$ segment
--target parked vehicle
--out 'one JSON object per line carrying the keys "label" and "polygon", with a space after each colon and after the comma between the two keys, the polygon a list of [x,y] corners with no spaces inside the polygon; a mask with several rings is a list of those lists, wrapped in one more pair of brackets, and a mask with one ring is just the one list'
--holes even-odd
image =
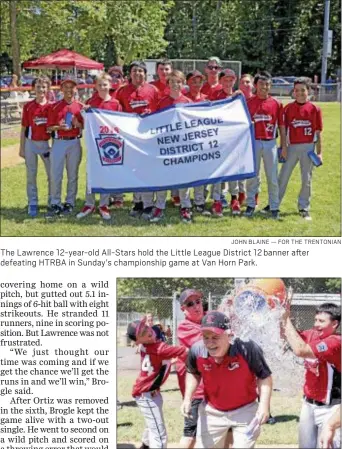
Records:
{"label": "parked vehicle", "polygon": [[293,83],[291,83],[280,77],[273,77],[272,79],[272,83],[270,93],[270,95],[277,96],[288,96],[292,97],[293,91]]}
{"label": "parked vehicle", "polygon": [[[10,97],[10,92],[1,92],[1,99],[7,100],[6,99]],[[8,86],[4,81],[3,79],[0,79],[0,88],[7,88]]]}

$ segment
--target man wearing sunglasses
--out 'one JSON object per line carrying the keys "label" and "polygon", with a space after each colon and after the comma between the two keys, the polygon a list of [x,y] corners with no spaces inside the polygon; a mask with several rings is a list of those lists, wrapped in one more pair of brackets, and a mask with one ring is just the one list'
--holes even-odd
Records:
{"label": "man wearing sunglasses", "polygon": [[216,91],[221,91],[222,87],[219,80],[219,75],[222,70],[222,65],[221,60],[217,57],[214,56],[209,58],[205,68],[205,72],[207,79],[202,88],[201,93],[207,96],[208,100],[212,100],[212,98]]}
{"label": "man wearing sunglasses", "polygon": [[[201,329],[201,321],[204,315],[202,299],[204,294],[194,289],[186,289],[181,294],[179,298],[181,308],[186,318],[178,325],[177,334],[179,344],[184,347],[189,348],[202,338]],[[193,395],[191,401],[191,416],[184,419],[184,426],[183,435],[180,443],[182,448],[193,448],[195,444],[196,438],[198,408],[204,397],[203,383],[201,383]],[[184,362],[178,359],[176,366],[179,386],[183,399],[185,392],[185,387],[186,367]]]}

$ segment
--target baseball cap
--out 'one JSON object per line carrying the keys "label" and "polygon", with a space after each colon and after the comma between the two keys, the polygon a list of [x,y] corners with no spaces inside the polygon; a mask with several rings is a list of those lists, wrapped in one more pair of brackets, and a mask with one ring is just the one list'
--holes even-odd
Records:
{"label": "baseball cap", "polygon": [[204,79],[204,78],[203,74],[199,71],[198,70],[194,70],[194,71],[188,73],[186,77],[186,81],[190,81],[189,80],[196,77],[200,77],[200,78]]}
{"label": "baseball cap", "polygon": [[219,73],[219,79],[223,78],[224,77],[232,77],[236,78],[236,76],[235,72],[231,69],[226,69]]}
{"label": "baseball cap", "polygon": [[216,311],[211,311],[206,314],[203,318],[201,324],[201,330],[202,332],[206,330],[213,332],[219,335],[223,334],[226,330],[230,329],[230,321],[228,317],[224,314],[220,312]]}
{"label": "baseball cap", "polygon": [[215,57],[217,56],[213,56],[209,58],[208,57],[207,65],[210,61],[214,61],[221,67],[222,67],[222,63],[220,59],[221,58]]}
{"label": "baseball cap", "polygon": [[108,69],[108,73],[111,74],[113,72],[117,72],[121,74],[123,77],[123,71],[121,66],[113,66]]}
{"label": "baseball cap", "polygon": [[132,62],[131,63],[129,67],[129,72],[131,72],[131,69],[134,67],[138,67],[144,69],[145,73],[147,73],[147,69],[146,65],[143,61],[137,60],[136,60]]}
{"label": "baseball cap", "polygon": [[75,77],[71,76],[68,76],[66,77],[61,81],[60,85],[62,85],[67,82],[71,82],[75,84],[76,85],[78,84],[77,79],[76,81]]}
{"label": "baseball cap", "polygon": [[146,322],[146,318],[145,318],[141,320],[136,320],[130,323],[127,328],[127,335],[131,340],[136,341],[137,337],[137,336],[142,328],[145,324]]}
{"label": "baseball cap", "polygon": [[199,291],[194,289],[186,289],[180,294],[179,301],[181,306],[185,304],[187,300],[191,298],[191,297],[202,298],[203,298],[203,294]]}

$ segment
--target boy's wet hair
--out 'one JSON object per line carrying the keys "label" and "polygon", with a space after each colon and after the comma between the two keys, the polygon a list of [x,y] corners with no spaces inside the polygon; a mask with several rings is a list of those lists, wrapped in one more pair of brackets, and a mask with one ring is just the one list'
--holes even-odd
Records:
{"label": "boy's wet hair", "polygon": [[339,306],[333,303],[324,303],[317,307],[315,311],[315,315],[322,313],[324,313],[329,314],[332,321],[336,320],[340,325],[341,319],[341,310]]}
{"label": "boy's wet hair", "polygon": [[172,66],[173,68],[172,61],[170,59],[166,58],[165,58],[161,60],[159,60],[156,64],[156,70],[158,70],[159,65],[170,65],[172,69]]}
{"label": "boy's wet hair", "polygon": [[44,83],[48,85],[48,88],[52,87],[51,86],[51,81],[49,77],[45,75],[41,75],[33,79],[32,84],[32,88],[34,88],[37,83]]}
{"label": "boy's wet hair", "polygon": [[267,71],[261,71],[257,73],[254,78],[254,84],[256,85],[259,80],[266,81],[271,81],[272,79],[272,78],[271,74]]}
{"label": "boy's wet hair", "polygon": [[296,84],[301,84],[305,85],[308,90],[310,90],[311,86],[311,82],[310,78],[306,77],[299,77],[294,80],[294,86],[298,85]]}

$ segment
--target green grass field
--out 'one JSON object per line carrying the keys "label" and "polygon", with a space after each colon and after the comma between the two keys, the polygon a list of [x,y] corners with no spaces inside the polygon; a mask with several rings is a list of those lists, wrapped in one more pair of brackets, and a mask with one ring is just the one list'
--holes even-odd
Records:
{"label": "green grass field", "polygon": [[[258,445],[270,445],[270,447],[280,447],[277,445],[294,444],[298,444],[298,423],[301,406],[301,395],[294,397],[281,396],[278,392],[273,392],[271,403],[271,411],[273,416],[276,417],[277,424],[273,425],[266,425],[262,426],[262,431],[258,441]],[[131,391],[137,375],[136,371],[118,371],[117,382],[117,389],[118,399],[124,404],[122,409],[117,412],[117,443],[130,442],[136,442],[140,441],[144,428],[144,420],[131,395]],[[177,378],[176,374],[171,374],[161,391],[163,396],[164,404],[163,409],[169,442],[178,442],[182,435],[183,423],[183,419],[180,413],[181,397],[178,387]]]}
{"label": "green grass field", "polygon": [[[242,217],[232,217],[228,209],[222,219],[194,216],[193,224],[184,224],[180,222],[177,210],[170,205],[166,212],[166,219],[160,224],[151,224],[140,220],[136,221],[128,216],[131,205],[131,194],[126,194],[124,208],[118,211],[113,211],[113,221],[105,224],[98,214],[79,221],[74,217],[62,218],[52,222],[47,222],[44,216],[46,208],[47,187],[42,165],[39,166],[38,182],[41,211],[38,218],[31,220],[27,215],[26,182],[25,165],[1,169],[1,236],[8,236],[205,236],[341,236],[340,191],[340,105],[336,103],[321,103],[324,121],[323,143],[324,153],[324,166],[314,170],[313,179],[313,193],[311,209],[312,222],[305,221],[297,214],[297,196],[300,189],[300,175],[298,167],[294,171],[281,207],[281,220],[276,222],[257,213],[253,219]],[[85,194],[85,157],[83,157],[80,174],[76,213],[83,207]],[[263,175],[262,180],[259,209],[267,205],[267,187]]]}

